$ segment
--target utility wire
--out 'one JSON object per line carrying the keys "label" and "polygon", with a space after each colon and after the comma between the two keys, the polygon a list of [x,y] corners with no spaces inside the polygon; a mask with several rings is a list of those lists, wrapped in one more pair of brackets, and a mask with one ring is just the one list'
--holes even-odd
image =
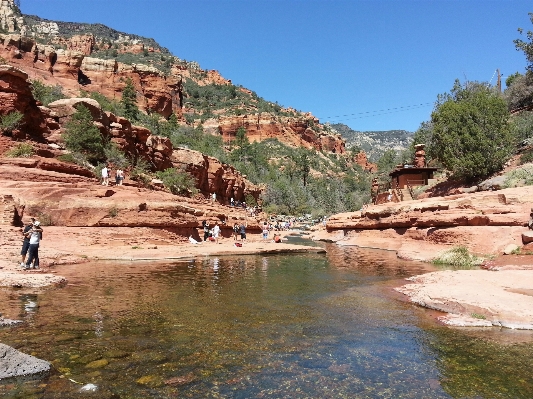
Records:
{"label": "utility wire", "polygon": [[[434,103],[430,102],[426,103],[419,104],[393,108],[385,109],[374,111],[369,111],[351,114],[341,115],[339,116],[324,118],[328,121],[340,121],[358,119],[364,118],[384,115],[398,112],[402,112],[416,109],[431,105]],[[352,116],[355,115],[359,115],[352,118],[343,118],[347,116]]]}

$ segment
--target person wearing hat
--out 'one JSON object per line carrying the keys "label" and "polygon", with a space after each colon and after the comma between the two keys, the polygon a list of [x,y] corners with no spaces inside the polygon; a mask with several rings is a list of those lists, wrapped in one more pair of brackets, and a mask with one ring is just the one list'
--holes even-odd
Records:
{"label": "person wearing hat", "polygon": [[26,225],[27,226],[24,226],[22,230],[23,238],[23,243],[21,251],[21,262],[20,266],[25,268],[25,263],[27,252],[28,254],[29,246],[29,242],[30,240],[28,235],[27,237],[27,233],[32,229],[35,218],[31,217]]}
{"label": "person wearing hat", "polygon": [[42,238],[42,229],[39,221],[35,220],[32,227],[26,234],[29,238],[29,243],[28,258],[24,269],[32,269],[32,261],[33,263],[33,268],[38,270],[39,266],[39,255],[38,253],[40,241]]}

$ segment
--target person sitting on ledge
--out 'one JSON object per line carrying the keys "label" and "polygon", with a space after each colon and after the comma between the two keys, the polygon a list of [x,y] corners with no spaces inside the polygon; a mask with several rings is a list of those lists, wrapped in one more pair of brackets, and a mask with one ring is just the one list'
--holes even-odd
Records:
{"label": "person sitting on ledge", "polygon": [[190,243],[195,245],[200,244],[202,243],[198,241],[193,238],[192,236],[193,235],[189,236],[189,241]]}
{"label": "person sitting on ledge", "polygon": [[282,239],[280,235],[278,234],[274,234],[273,241],[275,243],[281,243],[282,241]]}

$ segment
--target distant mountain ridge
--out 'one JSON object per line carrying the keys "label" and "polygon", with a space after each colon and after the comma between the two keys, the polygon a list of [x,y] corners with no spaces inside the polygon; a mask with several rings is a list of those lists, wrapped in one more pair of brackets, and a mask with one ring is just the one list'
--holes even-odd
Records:
{"label": "distant mountain ridge", "polygon": [[346,148],[353,147],[357,147],[363,149],[371,162],[376,162],[383,154],[387,149],[393,149],[397,151],[401,151],[407,148],[410,144],[413,138],[413,132],[402,130],[374,131],[355,131],[348,126],[340,123],[338,124],[332,124],[331,127],[340,134],[346,141]]}

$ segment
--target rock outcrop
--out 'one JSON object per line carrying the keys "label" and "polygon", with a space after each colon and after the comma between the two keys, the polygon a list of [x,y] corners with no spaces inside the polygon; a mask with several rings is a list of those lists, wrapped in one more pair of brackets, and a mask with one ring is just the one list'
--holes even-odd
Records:
{"label": "rock outcrop", "polygon": [[399,256],[409,259],[429,260],[437,257],[439,252],[446,250],[453,246],[466,246],[470,251],[480,254],[501,254],[509,244],[522,245],[522,234],[526,229],[529,218],[530,205],[533,201],[533,187],[522,187],[515,189],[507,189],[496,192],[483,192],[420,200],[371,206],[360,212],[356,212],[333,215],[327,222],[326,227],[333,240],[343,245],[356,245],[393,250],[397,251]]}
{"label": "rock outcrop", "polygon": [[[223,164],[216,159],[191,150],[174,148],[168,138],[154,135],[147,128],[133,125],[126,119],[104,111],[98,102],[89,98],[72,98],[55,101],[46,107],[38,106],[32,95],[28,77],[23,71],[8,65],[0,65],[0,115],[4,115],[17,111],[24,115],[19,128],[13,131],[11,139],[18,140],[30,139],[43,145],[41,149],[37,144],[37,154],[50,158],[62,154],[62,133],[65,125],[81,104],[90,110],[95,124],[104,136],[117,144],[127,155],[130,159],[145,159],[154,171],[174,167],[186,170],[196,178],[198,190],[207,195],[215,192],[219,200],[228,204],[231,197],[242,201],[248,193],[257,199],[262,189],[252,184],[231,166]],[[93,177],[93,173],[89,170],[52,159],[32,158],[23,159],[3,159],[2,165],[8,165],[54,171],[72,176],[67,178],[61,176],[61,181],[76,181],[75,176]]]}
{"label": "rock outcrop", "polygon": [[377,171],[377,165],[373,163],[369,162],[367,156],[365,152],[361,150],[354,158],[353,161],[363,168],[363,170],[373,173]]}
{"label": "rock outcrop", "polygon": [[300,146],[308,148],[313,148],[319,151],[331,152],[339,154],[345,154],[345,143],[340,134],[327,134],[313,129],[312,127],[319,124],[317,118],[278,117],[265,113],[264,114],[227,117],[221,117],[218,123],[218,129],[224,140],[227,141],[235,139],[237,130],[241,127],[246,128],[246,136],[251,142],[258,141],[262,141],[271,138],[275,138],[284,143],[293,146]]}
{"label": "rock outcrop", "polygon": [[53,85],[57,84],[63,87],[65,92],[75,96],[79,95],[80,89],[98,92],[112,99],[119,98],[128,78],[132,80],[139,96],[138,101],[140,108],[152,112],[156,112],[167,118],[173,113],[181,115],[182,82],[180,75],[165,76],[162,72],[151,66],[140,64],[131,65],[120,63],[113,59],[107,60],[90,57],[96,41],[92,35],[76,35],[69,38],[56,39],[61,47],[57,49],[53,46],[40,44],[35,39],[17,34],[0,35],[0,56],[6,59],[9,63],[27,71],[32,79],[37,79]]}
{"label": "rock outcrop", "polygon": [[25,139],[27,136],[32,138],[38,140],[47,132],[46,117],[39,108],[32,94],[30,86],[27,81],[28,75],[20,69],[7,65],[0,65],[0,116],[4,116],[16,112],[20,112],[23,116],[18,127],[12,132],[13,138],[17,140]]}
{"label": "rock outcrop", "polygon": [[15,32],[19,28],[23,26],[23,17],[17,14],[16,12],[14,0],[0,0],[0,28],[5,31],[10,32]]}
{"label": "rock outcrop", "polygon": [[30,355],[25,354],[7,345],[0,343],[0,357],[2,360],[0,363],[0,379],[15,377],[32,375],[36,374],[49,372],[51,365],[49,362],[42,360]]}

